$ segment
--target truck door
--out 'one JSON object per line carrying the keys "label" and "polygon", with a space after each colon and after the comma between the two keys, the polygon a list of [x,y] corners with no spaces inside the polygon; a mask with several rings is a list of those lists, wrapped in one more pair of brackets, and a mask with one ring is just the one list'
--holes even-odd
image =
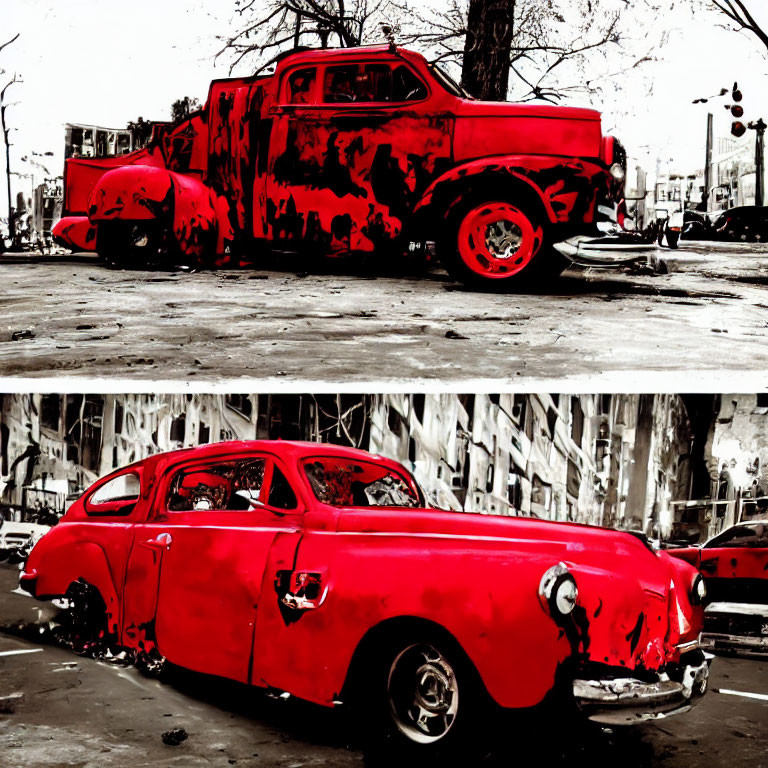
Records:
{"label": "truck door", "polygon": [[395,58],[310,66],[298,64],[284,72],[279,85],[270,153],[270,170],[267,188],[270,235],[273,240],[320,245],[320,252],[370,251],[399,237],[413,207],[432,179],[450,163],[452,118],[430,112],[430,92],[426,83],[402,60]]}
{"label": "truck door", "polygon": [[275,457],[255,454],[237,455],[192,462],[173,469],[165,478],[156,499],[154,512],[148,523],[137,526],[126,582],[126,593],[139,591],[144,598],[132,602],[142,608],[143,615],[126,616],[126,636],[133,632],[157,646],[157,650],[171,662],[190,669],[246,682],[249,678],[254,625],[267,560],[276,540],[281,539],[281,548],[296,547],[299,538],[300,518],[298,503]]}

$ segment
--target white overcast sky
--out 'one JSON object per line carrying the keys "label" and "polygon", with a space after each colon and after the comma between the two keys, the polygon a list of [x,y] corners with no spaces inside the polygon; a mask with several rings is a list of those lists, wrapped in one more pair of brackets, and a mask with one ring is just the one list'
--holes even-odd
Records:
{"label": "white overcast sky", "polygon": [[[54,175],[61,173],[65,121],[121,127],[140,115],[148,119],[169,119],[171,102],[187,94],[204,100],[210,79],[227,75],[228,61],[224,58],[214,65],[213,56],[221,45],[215,38],[231,30],[234,2],[227,0],[57,0],[0,0],[0,43],[20,31],[20,39],[0,53],[3,84],[14,71],[22,75],[24,82],[13,86],[7,95],[18,103],[8,110],[8,120],[17,130],[12,133],[12,169],[44,174],[19,160],[33,152],[54,151],[54,157],[41,159]],[[653,170],[656,157],[675,158],[674,167],[684,171],[702,167],[706,106],[690,104],[694,98],[711,94],[737,79],[744,92],[745,118],[768,117],[768,54],[753,37],[723,30],[709,13],[681,11],[666,18],[649,18],[647,24],[658,31],[671,28],[670,42],[661,53],[661,58],[632,76],[631,82],[637,85],[636,96],[603,94],[604,126],[621,138],[631,154],[640,157],[648,170]],[[717,118],[716,132],[726,136],[730,121],[720,99],[711,106]],[[761,3],[758,19],[768,29],[768,1]],[[6,215],[5,194],[0,195],[0,215]]]}

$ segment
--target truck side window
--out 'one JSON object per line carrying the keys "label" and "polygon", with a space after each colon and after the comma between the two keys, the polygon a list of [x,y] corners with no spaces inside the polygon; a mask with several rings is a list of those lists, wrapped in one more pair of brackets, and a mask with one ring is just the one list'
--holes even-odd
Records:
{"label": "truck side window", "polygon": [[427,91],[425,86],[422,82],[409,68],[404,65],[399,65],[394,70],[392,74],[392,101],[397,102],[402,102],[420,100],[427,97]]}
{"label": "truck side window", "polygon": [[316,72],[315,68],[306,68],[292,72],[289,76],[287,82],[287,91],[286,95],[288,104],[305,104],[310,103],[312,94],[312,89],[315,82]]}

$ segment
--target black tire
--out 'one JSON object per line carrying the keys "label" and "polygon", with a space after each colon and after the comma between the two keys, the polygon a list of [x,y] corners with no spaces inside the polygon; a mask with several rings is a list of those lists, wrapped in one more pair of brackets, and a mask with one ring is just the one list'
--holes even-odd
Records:
{"label": "black tire", "polygon": [[[390,766],[394,764],[427,766],[472,765],[474,759],[488,751],[488,743],[483,737],[483,728],[488,726],[493,705],[474,667],[460,648],[449,636],[426,629],[412,634],[387,637],[371,647],[357,667],[356,679],[351,687],[350,698],[353,716],[365,741],[366,765]],[[419,695],[425,708],[420,710],[415,698]],[[417,721],[419,712],[423,718],[421,726]]]}
{"label": "black tire", "polygon": [[172,260],[167,236],[160,223],[154,220],[130,221],[115,220],[98,222],[96,250],[102,261],[108,266],[125,269],[142,269],[168,266]]}
{"label": "black tire", "polygon": [[680,233],[675,231],[669,231],[669,229],[666,233],[667,244],[670,249],[677,249],[680,236]]}
{"label": "black tire", "polygon": [[[435,237],[437,256],[452,278],[474,289],[499,291],[540,290],[550,285],[571,262],[553,248],[543,214],[531,200],[513,201],[503,195],[490,192],[483,197],[467,196],[455,206]],[[482,223],[484,211],[491,221],[495,215],[508,234],[519,238],[519,247],[509,255],[489,260],[488,235],[496,225],[487,225],[485,247],[464,230],[472,230],[474,221]],[[467,244],[475,244],[474,254],[468,253]],[[497,230],[502,246],[504,243],[504,233]]]}
{"label": "black tire", "polygon": [[106,647],[109,640],[106,605],[98,590],[84,581],[78,581],[70,584],[65,595],[69,605],[63,624],[63,638],[77,654],[93,654]]}

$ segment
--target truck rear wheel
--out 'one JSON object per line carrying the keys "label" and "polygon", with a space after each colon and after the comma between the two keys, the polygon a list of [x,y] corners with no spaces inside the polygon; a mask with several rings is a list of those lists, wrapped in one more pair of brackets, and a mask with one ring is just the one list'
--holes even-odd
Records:
{"label": "truck rear wheel", "polygon": [[86,654],[99,648],[108,641],[108,635],[106,605],[97,589],[83,581],[72,582],[64,595],[69,605],[66,622],[63,626],[65,633],[63,638],[77,654]]}
{"label": "truck rear wheel", "polygon": [[99,222],[97,230],[97,252],[103,262],[109,266],[126,269],[143,269],[160,266],[168,261],[167,249],[164,236],[159,222],[152,220],[130,221],[117,220]]}
{"label": "truck rear wheel", "polygon": [[547,244],[544,224],[528,208],[501,198],[490,198],[483,200],[466,200],[450,214],[444,235],[436,240],[441,261],[452,277],[474,288],[509,290],[538,286],[544,279],[557,277],[567,265],[568,261]]}
{"label": "truck rear wheel", "polygon": [[366,736],[368,751],[383,765],[390,765],[393,759],[406,758],[423,766],[463,764],[485,746],[479,727],[488,711],[489,699],[474,669],[458,648],[440,636],[427,633],[407,639],[392,639],[378,646],[360,670],[363,679],[358,678],[353,697],[354,714]]}

